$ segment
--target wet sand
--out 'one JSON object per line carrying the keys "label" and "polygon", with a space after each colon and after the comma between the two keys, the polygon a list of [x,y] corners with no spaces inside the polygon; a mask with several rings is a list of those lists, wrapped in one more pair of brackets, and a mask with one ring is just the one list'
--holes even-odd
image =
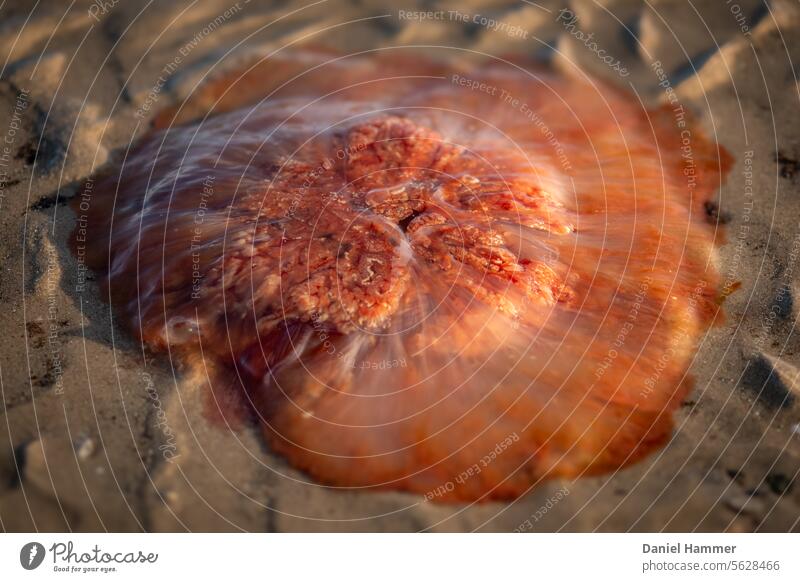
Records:
{"label": "wet sand", "polygon": [[[78,2],[70,9],[57,2],[17,2],[1,9],[0,76],[0,253],[5,274],[0,280],[0,377],[4,406],[0,436],[0,527],[7,531],[476,531],[797,531],[800,517],[800,345],[795,331],[800,245],[800,123],[797,119],[800,10],[795,2],[774,1],[767,10],[755,2],[695,2],[696,13],[681,2],[654,2],[655,11],[632,1],[608,2],[608,10],[582,3],[569,15],[554,3],[438,3],[435,8],[406,6],[389,11],[374,2],[322,2],[310,6],[226,1],[198,3]],[[317,485],[268,450],[255,426],[225,431],[204,415],[205,393],[162,358],[154,359],[116,323],[96,283],[67,246],[77,217],[67,204],[89,174],[123,157],[127,145],[145,133],[157,111],[181,102],[207,74],[232,69],[252,55],[264,55],[292,43],[330,46],[340,51],[359,51],[400,44],[450,46],[455,60],[483,59],[506,54],[531,54],[565,75],[589,74],[637,92],[643,101],[683,107],[736,159],[716,202],[705,206],[710,220],[724,222],[727,242],[719,248],[719,268],[728,291],[725,322],[704,334],[691,369],[696,385],[677,416],[675,436],[665,448],[640,463],[609,476],[547,482],[513,503],[437,504],[415,494],[337,490]]]}

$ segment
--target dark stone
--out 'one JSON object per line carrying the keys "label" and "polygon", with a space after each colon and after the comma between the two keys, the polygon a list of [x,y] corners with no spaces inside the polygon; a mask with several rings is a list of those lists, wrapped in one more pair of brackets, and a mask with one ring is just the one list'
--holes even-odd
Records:
{"label": "dark stone", "polygon": [[794,175],[797,173],[799,165],[798,161],[785,155],[779,151],[775,154],[775,159],[779,166],[779,173],[782,178],[793,179]]}
{"label": "dark stone", "polygon": [[727,468],[726,473],[731,480],[739,482],[743,477],[743,472],[742,474],[741,470],[735,469],[728,469]]}
{"label": "dark stone", "polygon": [[731,213],[726,211],[721,211],[717,202],[712,200],[704,202],[704,208],[707,221],[711,224],[728,224],[732,219]]}
{"label": "dark stone", "polygon": [[44,196],[30,206],[30,210],[41,211],[57,206],[64,206],[69,200],[65,197],[56,195]]}
{"label": "dark stone", "polygon": [[791,492],[793,485],[793,480],[784,474],[782,473],[769,473],[765,479],[765,482],[773,493],[779,496]]}
{"label": "dark stone", "polygon": [[701,52],[689,58],[688,62],[676,69],[669,78],[673,86],[677,85],[696,74],[709,59],[717,52],[717,48],[715,47]]}
{"label": "dark stone", "polygon": [[554,48],[557,42],[557,39],[551,39],[539,45],[537,49],[534,52],[534,59],[544,64],[551,64],[555,55],[555,50]]}
{"label": "dark stone", "polygon": [[754,10],[748,19],[749,25],[750,30],[753,30],[763,18],[769,14],[769,10],[767,6],[768,0],[762,0]]}
{"label": "dark stone", "polygon": [[785,284],[779,288],[774,300],[775,312],[781,318],[785,319],[791,316],[793,305],[793,298],[790,286]]}
{"label": "dark stone", "polygon": [[743,387],[755,395],[762,404],[771,409],[788,408],[794,404],[795,398],[789,389],[781,379],[770,362],[764,356],[758,356],[748,361],[742,380]]}
{"label": "dark stone", "polygon": [[639,49],[640,20],[638,17],[626,23],[620,29],[619,33],[623,44],[632,54],[638,54]]}
{"label": "dark stone", "polygon": [[26,453],[26,448],[29,443],[25,442],[17,446],[13,449],[14,465],[14,470],[11,477],[10,484],[11,487],[16,487],[20,485],[22,481],[22,477],[24,474],[27,460]]}

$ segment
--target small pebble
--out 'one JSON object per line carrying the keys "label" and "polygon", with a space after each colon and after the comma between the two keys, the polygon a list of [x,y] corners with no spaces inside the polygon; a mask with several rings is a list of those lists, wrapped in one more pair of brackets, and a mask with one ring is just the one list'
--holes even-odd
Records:
{"label": "small pebble", "polygon": [[85,438],[80,444],[77,449],[77,453],[78,457],[81,461],[86,461],[93,455],[96,450],[95,442],[90,438]]}

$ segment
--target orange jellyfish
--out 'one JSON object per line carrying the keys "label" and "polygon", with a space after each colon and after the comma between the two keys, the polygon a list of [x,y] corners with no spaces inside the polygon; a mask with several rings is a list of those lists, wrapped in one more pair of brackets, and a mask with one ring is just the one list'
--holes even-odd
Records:
{"label": "orange jellyfish", "polygon": [[189,379],[206,381],[220,402],[237,398],[251,409],[272,449],[324,485],[407,490],[440,501],[513,499],[547,478],[597,474],[622,468],[664,445],[673,429],[672,414],[690,389],[687,374],[698,338],[717,316],[719,281],[714,258],[715,230],[702,210],[727,173],[728,155],[672,109],[646,110],[637,98],[605,85],[503,61],[458,66],[405,56],[358,55],[342,57],[308,49],[265,61],[210,82],[184,103],[157,116],[156,128],[129,152],[120,168],[97,178],[86,216],[88,264],[99,273],[124,324],[153,350],[177,359]]}

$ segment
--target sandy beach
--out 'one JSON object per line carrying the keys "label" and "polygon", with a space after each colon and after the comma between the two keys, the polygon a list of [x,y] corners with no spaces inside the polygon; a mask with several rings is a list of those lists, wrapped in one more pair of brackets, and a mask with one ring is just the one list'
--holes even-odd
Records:
{"label": "sandy beach", "polygon": [[[482,0],[407,3],[390,9],[372,0],[323,0],[312,3],[211,0],[204,2],[115,1],[31,2],[20,0],[0,6],[0,259],[4,271],[0,283],[0,388],[3,398],[0,437],[0,529],[7,531],[133,531],[402,532],[619,531],[800,532],[800,347],[794,291],[800,292],[800,131],[797,65],[800,60],[800,5],[794,0],[701,2],[615,0],[571,3]],[[602,476],[547,481],[513,502],[439,503],[411,493],[348,490],[320,485],[271,450],[255,426],[232,430],[208,420],[205,387],[183,376],[170,359],[155,357],[118,323],[91,271],[70,249],[69,238],[79,222],[70,204],[88,177],[123,160],[130,145],[147,133],[158,113],[181,103],[205,82],[252,59],[297,46],[327,47],[343,53],[374,50],[407,44],[423,55],[443,45],[454,63],[482,62],[503,55],[524,55],[565,76],[588,75],[635,94],[644,104],[684,108],[734,159],[726,182],[705,209],[711,221],[724,225],[717,260],[725,294],[724,319],[701,336],[690,369],[695,385],[675,416],[674,434],[666,446],[633,466]]]}

